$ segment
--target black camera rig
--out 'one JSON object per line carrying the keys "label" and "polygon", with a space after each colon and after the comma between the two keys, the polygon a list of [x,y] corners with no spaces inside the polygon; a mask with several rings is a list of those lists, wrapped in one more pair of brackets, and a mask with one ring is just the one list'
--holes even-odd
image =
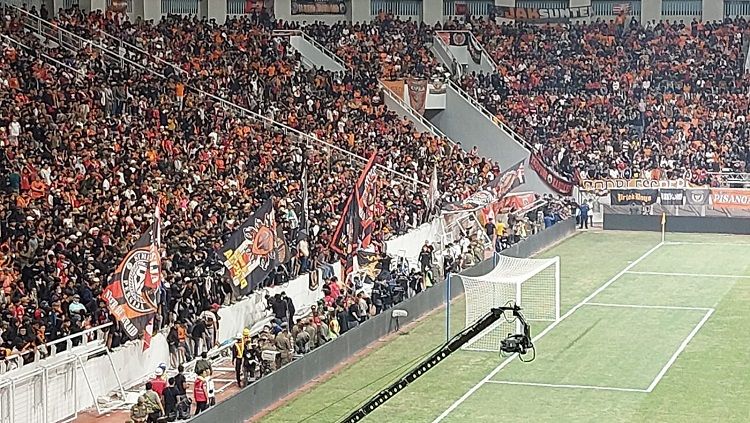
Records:
{"label": "black camera rig", "polygon": [[[500,342],[500,353],[505,356],[517,354],[521,361],[528,362],[533,360],[535,356],[535,350],[531,340],[530,327],[521,312],[521,307],[515,304],[509,304],[501,307],[492,308],[490,312],[457,334],[434,353],[410,370],[402,377],[375,395],[363,405],[340,422],[345,423],[351,423],[358,422],[422,375],[487,329],[503,317],[509,322],[518,321],[522,327],[522,334],[510,334]],[[521,357],[529,352],[533,352],[532,359],[525,360]],[[506,319],[505,312],[511,312],[513,319]]]}

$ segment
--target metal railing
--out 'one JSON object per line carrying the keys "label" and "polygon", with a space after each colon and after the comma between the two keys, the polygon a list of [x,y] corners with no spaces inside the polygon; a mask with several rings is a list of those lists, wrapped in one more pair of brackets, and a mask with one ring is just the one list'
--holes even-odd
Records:
{"label": "metal railing", "polygon": [[1,375],[9,371],[21,368],[23,365],[22,357],[18,354],[13,354],[6,357],[0,361],[0,375]]}
{"label": "metal railing", "polygon": [[422,16],[422,12],[423,2],[420,0],[371,0],[370,4],[371,14],[373,17],[378,16],[379,12],[382,11],[397,16],[406,18],[408,17],[417,18]]}
{"label": "metal railing", "polygon": [[[66,30],[55,27],[50,23],[17,7],[9,6],[13,8],[15,12],[23,14],[28,28],[54,40],[72,50],[77,51],[84,48],[96,48],[106,56],[117,61],[123,67],[127,64],[151,73],[165,80],[165,75],[146,65],[158,63],[165,67],[171,68],[189,79],[191,75],[179,66],[154,56],[150,53],[101,30],[96,33],[101,37],[99,41],[88,40]],[[360,162],[363,166],[367,163],[368,159],[347,150],[295,129],[225,99],[212,94],[190,84],[186,82],[186,87],[199,94],[217,102],[229,110],[233,109],[239,112],[240,116],[254,119],[281,130],[285,135],[290,134],[309,142],[337,151],[352,160]],[[389,174],[419,186],[428,186],[428,184],[408,175],[377,163],[375,167],[383,173]],[[139,63],[128,58],[128,53],[134,56],[141,55],[147,64]],[[105,44],[104,39],[112,41],[113,45]],[[115,48],[116,52],[111,51]]]}
{"label": "metal railing", "polygon": [[694,17],[701,18],[703,6],[702,0],[662,0],[662,16],[667,17],[680,17],[684,16],[689,17]]}
{"label": "metal railing", "polygon": [[750,16],[750,1],[746,0],[725,0],[724,5],[724,16],[727,17]]}
{"label": "metal railing", "polygon": [[494,11],[495,3],[493,0],[443,0],[443,16],[459,16],[456,12],[456,3],[464,4],[468,12],[473,16],[488,16]]}
{"label": "metal railing", "polygon": [[454,141],[452,140],[426,118],[415,110],[404,100],[397,97],[386,85],[379,81],[379,84],[383,92],[391,99],[399,104],[410,116],[413,120],[418,121],[424,125],[435,134],[447,140],[454,145],[459,145]]}
{"label": "metal railing", "polygon": [[531,152],[535,151],[535,148],[519,134],[517,133],[487,110],[481,103],[466,92],[456,83],[452,79],[449,83],[452,88],[463,98],[469,102],[475,109],[484,115],[496,125],[506,132],[524,148]]}
{"label": "metal railing", "polygon": [[[339,75],[352,69],[340,58],[326,47],[318,42],[312,37],[301,30],[274,30],[272,33],[273,36],[299,36],[321,51],[322,52],[337,64],[342,67],[342,71],[336,71],[333,73]],[[314,67],[314,63],[310,62],[312,67]]]}
{"label": "metal railing", "polygon": [[591,4],[594,17],[612,17],[616,16],[613,10],[615,6],[621,6],[628,3],[630,6],[630,11],[627,16],[628,18],[635,17],[639,17],[641,14],[641,0],[635,0],[625,1],[623,0],[592,0]]}
{"label": "metal railing", "polygon": [[[111,321],[102,325],[97,326],[69,336],[35,347],[32,360],[22,365],[22,367],[40,362],[42,359],[53,358],[60,352],[68,352],[78,347],[87,347],[94,343],[106,343],[106,335],[109,328],[113,325]],[[20,354],[25,356],[25,353]]]}
{"label": "metal railing", "polygon": [[24,49],[28,51],[32,51],[36,54],[45,59],[46,61],[51,62],[58,66],[63,67],[81,76],[85,76],[85,74],[82,70],[70,66],[50,56],[19,41],[7,36],[3,34],[0,34],[0,39],[6,43],[13,44],[17,47]]}

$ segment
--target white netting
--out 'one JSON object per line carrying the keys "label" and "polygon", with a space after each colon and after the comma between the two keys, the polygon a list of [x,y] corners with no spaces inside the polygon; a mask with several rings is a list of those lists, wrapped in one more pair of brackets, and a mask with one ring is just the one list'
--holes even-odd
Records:
{"label": "white netting", "polygon": [[[488,273],[477,277],[461,276],[465,292],[466,306],[466,323],[467,327],[488,313],[492,308],[505,305],[509,302],[514,302],[522,307],[522,312],[528,321],[555,321],[560,317],[559,294],[559,258],[543,259],[522,259],[496,255],[496,266]],[[498,351],[500,343],[509,333],[520,332],[519,322],[511,323],[501,319],[470,341],[465,348],[471,350]]]}

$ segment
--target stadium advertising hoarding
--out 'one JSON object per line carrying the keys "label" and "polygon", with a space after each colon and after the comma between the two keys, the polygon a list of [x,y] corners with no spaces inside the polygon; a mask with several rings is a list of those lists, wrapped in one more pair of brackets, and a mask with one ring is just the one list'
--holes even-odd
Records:
{"label": "stadium advertising hoarding", "polygon": [[344,1],[332,0],[291,0],[291,15],[344,15],[347,11],[346,4]]}
{"label": "stadium advertising hoarding", "polygon": [[537,23],[568,22],[572,19],[580,19],[592,17],[592,9],[590,5],[564,8],[544,8],[496,6],[495,7],[495,13],[497,17],[510,20]]}
{"label": "stadium advertising hoarding", "polygon": [[732,189],[718,188],[710,190],[710,198],[714,208],[750,208],[750,190],[746,189]]}

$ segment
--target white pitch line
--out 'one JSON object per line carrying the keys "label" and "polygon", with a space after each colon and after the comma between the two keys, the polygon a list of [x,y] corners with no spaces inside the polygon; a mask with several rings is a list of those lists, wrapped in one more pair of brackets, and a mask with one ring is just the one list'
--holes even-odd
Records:
{"label": "white pitch line", "polygon": [[721,278],[746,279],[750,278],[750,275],[735,275],[713,274],[705,274],[683,273],[661,272],[634,271],[627,271],[628,274],[644,275],[667,276],[694,277],[717,278]]}
{"label": "white pitch line", "polygon": [[708,307],[677,306],[648,305],[625,304],[607,303],[588,302],[584,305],[589,306],[614,307],[627,308],[661,309],[686,310],[690,310],[707,311],[712,309]]}
{"label": "white pitch line", "polygon": [[660,371],[647,389],[646,391],[650,393],[654,390],[656,386],[664,376],[668,370],[674,363],[678,357],[687,346],[692,339],[706,322],[716,309],[709,309],[699,323],[694,328],[681,344],[665,365]]}
{"label": "white pitch line", "polygon": [[526,382],[500,381],[490,380],[488,383],[512,385],[533,386],[542,387],[575,389],[585,389],[607,391],[636,392],[645,393],[648,391],[644,389],[609,387],[586,385],[555,384]]}
{"label": "white pitch line", "polygon": [[[567,318],[593,298],[620,278],[628,271],[664,244],[660,243],[655,246],[646,252],[637,259],[629,264],[617,274],[598,288],[582,301],[573,307],[556,321],[549,325],[532,339],[532,342],[536,342],[544,336],[561,322]],[[518,354],[514,354],[505,359],[483,379],[470,389],[461,397],[450,405],[444,412],[434,419],[432,423],[437,423],[441,421],[473,394],[483,385],[489,381],[502,369],[515,359]]]}
{"label": "white pitch line", "polygon": [[750,243],[731,243],[709,242],[666,242],[665,245],[695,245],[699,246],[703,245],[708,246],[746,246],[750,247]]}

